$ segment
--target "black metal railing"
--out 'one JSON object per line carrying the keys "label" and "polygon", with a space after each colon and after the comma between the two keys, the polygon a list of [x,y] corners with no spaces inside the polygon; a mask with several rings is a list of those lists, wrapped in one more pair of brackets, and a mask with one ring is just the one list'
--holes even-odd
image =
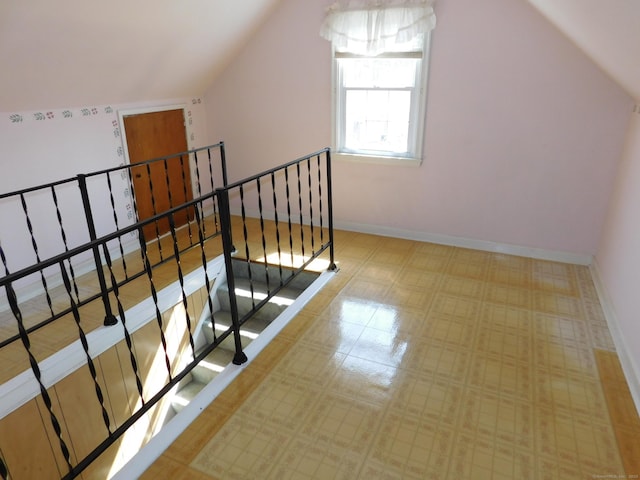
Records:
{"label": "black metal railing", "polygon": [[[226,161],[223,141],[218,144],[131,165],[125,165],[35,187],[0,195],[0,214],[11,220],[12,228],[7,228],[0,239],[0,247],[8,260],[4,265],[5,276],[29,265],[35,265],[77,246],[96,240],[99,234],[121,232],[102,247],[96,244],[92,250],[70,258],[67,262],[70,273],[75,276],[76,265],[82,265],[81,271],[92,271],[98,284],[93,290],[80,292],[77,285],[73,286],[79,308],[101,297],[105,309],[104,324],[109,325],[116,323],[109,296],[114,287],[108,286],[105,275],[105,265],[111,263],[118,287],[145,275],[148,266],[152,268],[175,258],[175,250],[167,240],[169,228],[161,229],[160,223],[164,221],[168,226],[168,220],[161,215],[156,201],[160,187],[165,186],[165,210],[176,207],[189,234],[181,236],[178,251],[183,252],[196,246],[202,241],[220,235],[217,201],[213,193],[218,185],[227,185]],[[30,274],[26,274],[16,281],[16,290],[27,286],[39,300],[46,303],[47,314],[26,327],[28,334],[72,312],[70,305],[56,308],[52,299],[53,286],[62,286],[62,277],[41,268]],[[155,219],[145,223],[145,229],[123,228],[139,220],[134,176],[149,186],[146,199],[152,206],[146,217]],[[169,186],[169,171],[177,165],[182,173],[189,167],[195,172],[195,180],[192,186],[185,175],[180,176],[180,185]],[[18,340],[18,332],[0,337],[0,348]],[[144,244],[147,254],[133,257],[127,253],[138,250]],[[182,193],[182,202],[172,196],[170,191],[177,188]],[[194,189],[199,200],[193,203],[185,200]],[[129,199],[129,203],[116,202],[116,197]],[[4,302],[6,311],[7,301],[0,298],[0,307]],[[31,253],[23,246],[31,244]],[[21,220],[27,228],[20,227]],[[12,268],[11,261],[19,268]],[[121,195],[114,194],[119,188]],[[34,211],[39,213],[34,220]]]}
{"label": "black metal railing", "polygon": [[[0,347],[20,351],[37,384],[38,399],[35,406],[45,449],[38,452],[36,429],[32,431],[33,458],[25,464],[49,463],[64,480],[92,474],[130,430],[144,418],[156,418],[169,394],[203,359],[233,335],[236,365],[246,361],[240,334],[240,326],[303,271],[324,258],[327,268],[334,269],[330,150],[325,149],[235,183],[227,183],[223,143],[130,167],[120,167],[17,193],[37,263],[13,269],[4,246],[0,243],[0,261],[6,274],[0,280],[0,292],[5,292],[16,334],[8,336]],[[169,208],[152,207],[151,215],[142,220],[134,214],[129,225],[121,218],[116,199],[114,177],[132,187],[133,175],[151,171],[151,164],[167,171],[172,160],[184,168],[188,161],[195,174],[195,199],[169,201]],[[53,343],[78,345],[81,366],[55,385],[43,369],[50,351],[42,345],[51,325],[53,336],[65,332],[67,338]],[[39,227],[30,213],[29,195],[47,190],[51,192],[62,252],[40,252]],[[232,316],[231,326],[217,329],[211,292],[217,273],[210,271],[211,258],[223,251]],[[25,314],[29,302],[20,302],[15,286],[34,276],[42,281],[48,318],[31,322]],[[250,311],[240,315],[237,309],[234,267],[240,261],[247,269],[253,305]],[[64,214],[74,182],[80,187],[80,203],[71,201],[86,222],[86,231],[76,234]],[[209,314],[215,339],[202,346],[194,340],[197,308]],[[16,453],[5,449],[0,442],[0,479],[20,479],[19,471],[11,470]],[[117,332],[118,343],[99,350],[95,334],[98,327]],[[175,295],[169,311],[163,303],[161,279],[171,278]],[[267,283],[267,298],[255,297],[253,284],[259,274]],[[197,266],[200,290],[188,290],[187,274]],[[218,166],[223,187],[214,184],[216,151],[221,162]],[[91,272],[80,273],[76,265],[89,261],[96,265]],[[136,309],[141,297],[150,305],[145,314]],[[104,216],[96,214],[106,210],[114,222],[105,228]],[[56,291],[51,288],[50,278],[61,279]],[[115,320],[114,326],[102,327],[104,318]],[[85,293],[87,279],[98,288]],[[221,248],[209,248],[221,238]],[[66,201],[59,201],[64,184]],[[45,465],[37,465],[36,470],[47,470]],[[136,212],[135,193],[130,191]],[[198,166],[203,156],[206,167]],[[190,183],[182,176],[182,186]]]}
{"label": "black metal railing", "polygon": [[[241,325],[289,284],[296,276],[316,262],[327,251],[328,257],[325,268],[334,270],[333,216],[330,148],[319,151],[216,190],[219,202],[227,280],[232,306],[236,304],[235,276],[233,262],[244,261],[249,282],[249,294],[252,300],[252,308],[240,318],[237,308],[232,308],[233,321]],[[266,283],[266,296],[257,296],[254,286],[260,276],[259,281]],[[231,254],[235,247],[239,248],[234,261]],[[239,214],[234,217],[230,216],[232,209]],[[261,272],[256,273],[256,265],[260,265]],[[235,230],[233,237],[236,243],[234,247],[231,233]],[[258,207],[250,212],[249,205]]]}

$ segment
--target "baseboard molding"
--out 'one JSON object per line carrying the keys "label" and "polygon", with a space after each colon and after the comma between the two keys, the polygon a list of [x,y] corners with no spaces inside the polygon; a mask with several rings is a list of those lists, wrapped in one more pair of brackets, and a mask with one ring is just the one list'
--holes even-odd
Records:
{"label": "baseboard molding", "polygon": [[537,259],[589,266],[593,260],[593,255],[542,249],[467,238],[394,228],[392,227],[338,221],[333,224],[335,228],[344,230],[419,241],[497,253],[527,257]]}
{"label": "baseboard molding", "polygon": [[597,261],[595,258],[590,267],[591,274],[608,327],[616,348],[616,351],[637,410],[640,413],[640,369],[634,359],[628,352],[630,351],[627,346],[627,339],[621,331],[619,321],[613,303],[606,286],[603,281]]}
{"label": "baseboard molding", "polygon": [[[461,237],[416,231],[385,226],[339,221],[334,221],[334,228],[349,231],[432,243],[471,249],[551,261],[588,266],[593,262],[593,255],[589,254],[550,250]],[[251,218],[259,218],[261,212],[247,208],[245,215]],[[270,211],[264,211],[261,216],[267,220],[274,220],[274,214]],[[232,208],[232,214],[237,215],[241,214],[238,209]],[[309,223],[309,217],[303,214],[303,222]],[[299,217],[292,218],[292,223],[299,223]],[[280,213],[279,217],[281,221],[287,217]]]}
{"label": "baseboard molding", "polygon": [[244,349],[249,361],[242,365],[229,364],[187,405],[174,417],[127,463],[110,480],[127,480],[133,478],[139,478],[188,427],[195,419],[250,363],[325,285],[336,273],[327,271],[321,274],[304,292]]}

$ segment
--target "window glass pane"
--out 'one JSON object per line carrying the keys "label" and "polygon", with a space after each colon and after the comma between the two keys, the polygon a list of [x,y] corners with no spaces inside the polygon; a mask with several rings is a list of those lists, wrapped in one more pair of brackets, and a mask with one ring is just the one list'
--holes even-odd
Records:
{"label": "window glass pane", "polygon": [[415,83],[416,72],[416,68],[420,60],[412,58],[351,58],[339,60],[342,69],[343,77],[343,85],[348,88],[400,88],[413,87]]}
{"label": "window glass pane", "polygon": [[403,153],[408,151],[408,138],[411,91],[373,90],[346,90],[346,119],[344,148],[351,150],[377,151],[393,153]]}

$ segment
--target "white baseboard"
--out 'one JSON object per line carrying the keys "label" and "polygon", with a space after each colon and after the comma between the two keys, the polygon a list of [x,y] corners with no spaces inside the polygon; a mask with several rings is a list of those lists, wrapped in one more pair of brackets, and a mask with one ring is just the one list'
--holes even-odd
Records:
{"label": "white baseboard", "polygon": [[627,346],[627,339],[621,330],[618,318],[615,312],[615,309],[607,288],[602,279],[597,261],[595,259],[590,268],[592,277],[608,327],[616,348],[616,351],[637,410],[640,413],[640,369],[633,357],[629,354],[629,350]]}
{"label": "white baseboard", "polygon": [[[464,248],[525,257],[586,266],[590,265],[594,259],[592,254],[577,253],[536,248],[454,236],[402,229],[385,226],[339,221],[334,221],[334,228],[349,231],[433,243]],[[247,209],[245,215],[250,218],[259,218],[260,212],[256,210]],[[265,211],[261,214],[265,220],[274,220],[274,215],[272,211]],[[232,214],[240,216],[240,211],[232,208]],[[284,221],[287,215],[279,213],[280,221]],[[309,223],[309,217],[303,214],[303,222]],[[293,217],[292,223],[299,223],[299,217]]]}
{"label": "white baseboard", "polygon": [[491,252],[527,257],[537,259],[589,266],[593,260],[593,255],[542,249],[467,238],[401,229],[383,226],[338,221],[334,223],[334,228],[351,231],[432,243]]}

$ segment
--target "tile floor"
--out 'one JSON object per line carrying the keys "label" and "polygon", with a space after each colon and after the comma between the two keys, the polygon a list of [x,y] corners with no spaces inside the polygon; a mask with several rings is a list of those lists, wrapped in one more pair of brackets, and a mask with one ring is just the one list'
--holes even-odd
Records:
{"label": "tile floor", "polygon": [[588,268],[390,238],[340,231],[336,233],[336,257],[341,271],[143,475],[143,479],[545,479],[634,478],[640,474],[640,420],[626,386]]}

